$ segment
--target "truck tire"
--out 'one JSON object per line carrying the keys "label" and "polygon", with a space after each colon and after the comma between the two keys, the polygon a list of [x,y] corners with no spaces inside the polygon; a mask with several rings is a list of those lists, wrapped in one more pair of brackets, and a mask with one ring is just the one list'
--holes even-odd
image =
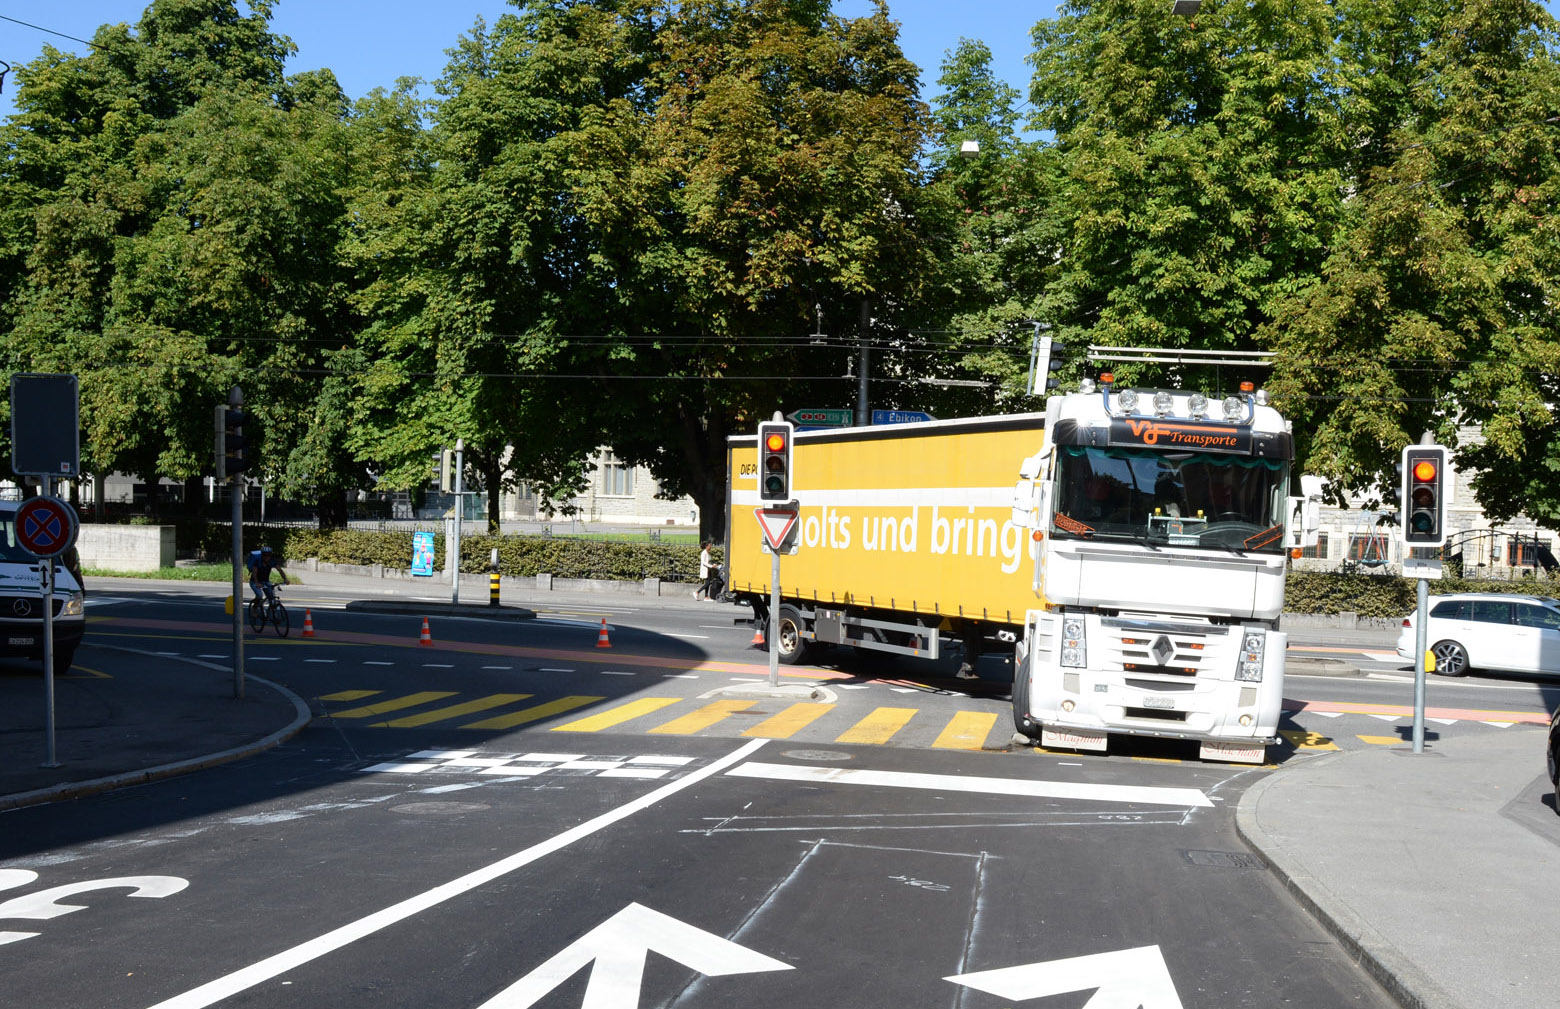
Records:
{"label": "truck tire", "polygon": [[803,620],[798,610],[789,605],[782,605],[778,612],[778,630],[775,644],[779,664],[793,665],[802,662],[807,651],[807,642],[803,635]]}
{"label": "truck tire", "polygon": [[1021,735],[1033,741],[1038,740],[1041,733],[1041,726],[1031,720],[1029,714],[1030,679],[1030,658],[1026,654],[1020,662],[1015,655],[1014,682],[1011,697],[1012,708],[1015,730]]}

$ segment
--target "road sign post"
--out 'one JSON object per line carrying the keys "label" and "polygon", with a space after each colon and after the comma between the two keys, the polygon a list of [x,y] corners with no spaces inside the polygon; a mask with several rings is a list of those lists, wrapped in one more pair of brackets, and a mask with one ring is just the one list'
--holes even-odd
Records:
{"label": "road sign post", "polygon": [[44,495],[24,501],[16,510],[15,521],[17,544],[41,560],[39,567],[43,614],[43,671],[45,686],[45,706],[46,768],[57,768],[54,690],[54,650],[53,599],[56,568],[55,559],[74,545],[79,527],[75,513],[69,504],[52,496],[52,477],[45,475],[43,479]]}
{"label": "road sign post", "polygon": [[796,528],[798,513],[797,503],[793,501],[782,505],[756,508],[754,512],[764,536],[764,543],[771,555],[770,626],[768,633],[769,667],[769,686],[778,687],[779,599],[780,557],[782,553],[796,553],[794,532]]}

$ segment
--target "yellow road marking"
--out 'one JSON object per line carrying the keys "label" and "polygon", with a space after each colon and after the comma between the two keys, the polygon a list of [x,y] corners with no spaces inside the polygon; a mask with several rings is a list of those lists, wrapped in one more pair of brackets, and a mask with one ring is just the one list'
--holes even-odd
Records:
{"label": "yellow road marking", "polygon": [[836,738],[835,742],[846,743],[879,744],[885,743],[915,716],[917,709],[905,708],[879,707]]}
{"label": "yellow road marking", "polygon": [[463,729],[487,730],[492,729],[504,729],[550,717],[585,705],[604,700],[602,696],[576,696],[565,697],[513,713],[499,716],[463,725]]}
{"label": "yellow road marking", "polygon": [[653,734],[691,734],[707,728],[728,717],[735,712],[751,708],[754,702],[741,700],[720,700],[711,703],[695,711],[647,731]]}
{"label": "yellow road marking", "polygon": [[680,702],[682,698],[656,698],[652,697],[632,701],[609,709],[601,713],[558,726],[553,727],[548,731],[567,731],[592,732],[612,727]]}
{"label": "yellow road marking", "polygon": [[443,691],[424,691],[374,704],[331,713],[331,717],[338,719],[349,719],[369,717],[415,706],[455,695],[455,692]]}
{"label": "yellow road marking", "polygon": [[761,738],[787,738],[833,709],[836,705],[827,703],[799,702],[742,732],[742,736]]}
{"label": "yellow road marking", "polygon": [[338,701],[342,702],[356,700],[382,693],[380,690],[348,690],[325,695],[320,695],[317,699],[325,701]]}
{"label": "yellow road marking", "polygon": [[933,748],[980,749],[999,716],[993,713],[957,712],[932,744]]}
{"label": "yellow road marking", "polygon": [[381,723],[375,723],[375,727],[415,727],[511,703],[533,696],[528,694],[499,693],[480,698],[472,701],[440,708],[434,710]]}
{"label": "yellow road marking", "polygon": [[1300,750],[1323,751],[1338,750],[1339,748],[1330,738],[1303,730],[1280,730],[1279,735]]}
{"label": "yellow road marking", "polygon": [[77,664],[73,664],[70,668],[69,675],[55,677],[59,679],[113,679],[111,675],[104,672]]}
{"label": "yellow road marking", "polygon": [[1374,745],[1400,745],[1405,741],[1402,737],[1396,736],[1387,736],[1365,735],[1360,734],[1355,737],[1366,743]]}

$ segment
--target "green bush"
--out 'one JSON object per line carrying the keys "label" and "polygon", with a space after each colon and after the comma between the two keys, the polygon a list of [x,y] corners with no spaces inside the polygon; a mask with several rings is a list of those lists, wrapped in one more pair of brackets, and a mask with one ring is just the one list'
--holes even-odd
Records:
{"label": "green bush", "polygon": [[[580,538],[482,534],[463,536],[461,546],[461,571],[468,573],[488,572],[491,551],[497,547],[501,574],[528,578],[544,572],[567,579],[698,581],[698,545],[687,543],[622,542]],[[246,550],[268,543],[286,559],[317,558],[320,562],[349,565],[381,565],[393,569],[410,567],[413,533],[278,527],[246,526],[243,533]],[[231,526],[200,522],[178,532],[181,553],[194,553],[202,557],[222,557],[230,551]],[[446,562],[444,535],[435,534],[434,570],[443,570]]]}

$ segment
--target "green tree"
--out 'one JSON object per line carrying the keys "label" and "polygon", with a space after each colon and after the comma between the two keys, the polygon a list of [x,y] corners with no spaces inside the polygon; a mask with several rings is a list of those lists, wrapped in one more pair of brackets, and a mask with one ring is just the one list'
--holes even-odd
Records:
{"label": "green tree", "polygon": [[[1059,275],[1046,294],[1041,314],[1068,334],[1101,344],[1260,350],[1257,334],[1280,298],[1317,270],[1333,242],[1343,188],[1338,162],[1344,132],[1328,86],[1335,11],[1326,1],[1205,3],[1194,22],[1173,15],[1161,0],[1078,0],[1035,28],[1034,126],[1054,132],[1065,181],[1055,206],[1067,223]],[[1183,382],[1215,378],[1181,374]]]}
{"label": "green tree", "polygon": [[[1555,211],[1560,195],[1560,74],[1555,23],[1539,5],[1518,0],[1470,0],[1455,5],[1412,5],[1415,18],[1397,24],[1390,67],[1360,59],[1358,47],[1347,50],[1361,68],[1387,80],[1373,92],[1363,89],[1348,110],[1356,158],[1343,233],[1314,283],[1288,296],[1269,331],[1280,356],[1272,387],[1292,414],[1309,467],[1333,478],[1339,489],[1392,488],[1399,448],[1428,430],[1456,448],[1458,468],[1480,470],[1474,484],[1481,508],[1495,520],[1523,511],[1547,525],[1560,528],[1560,452],[1554,416],[1560,360],[1557,316],[1560,240]],[[1477,428],[1478,437],[1461,444],[1463,427]]]}

